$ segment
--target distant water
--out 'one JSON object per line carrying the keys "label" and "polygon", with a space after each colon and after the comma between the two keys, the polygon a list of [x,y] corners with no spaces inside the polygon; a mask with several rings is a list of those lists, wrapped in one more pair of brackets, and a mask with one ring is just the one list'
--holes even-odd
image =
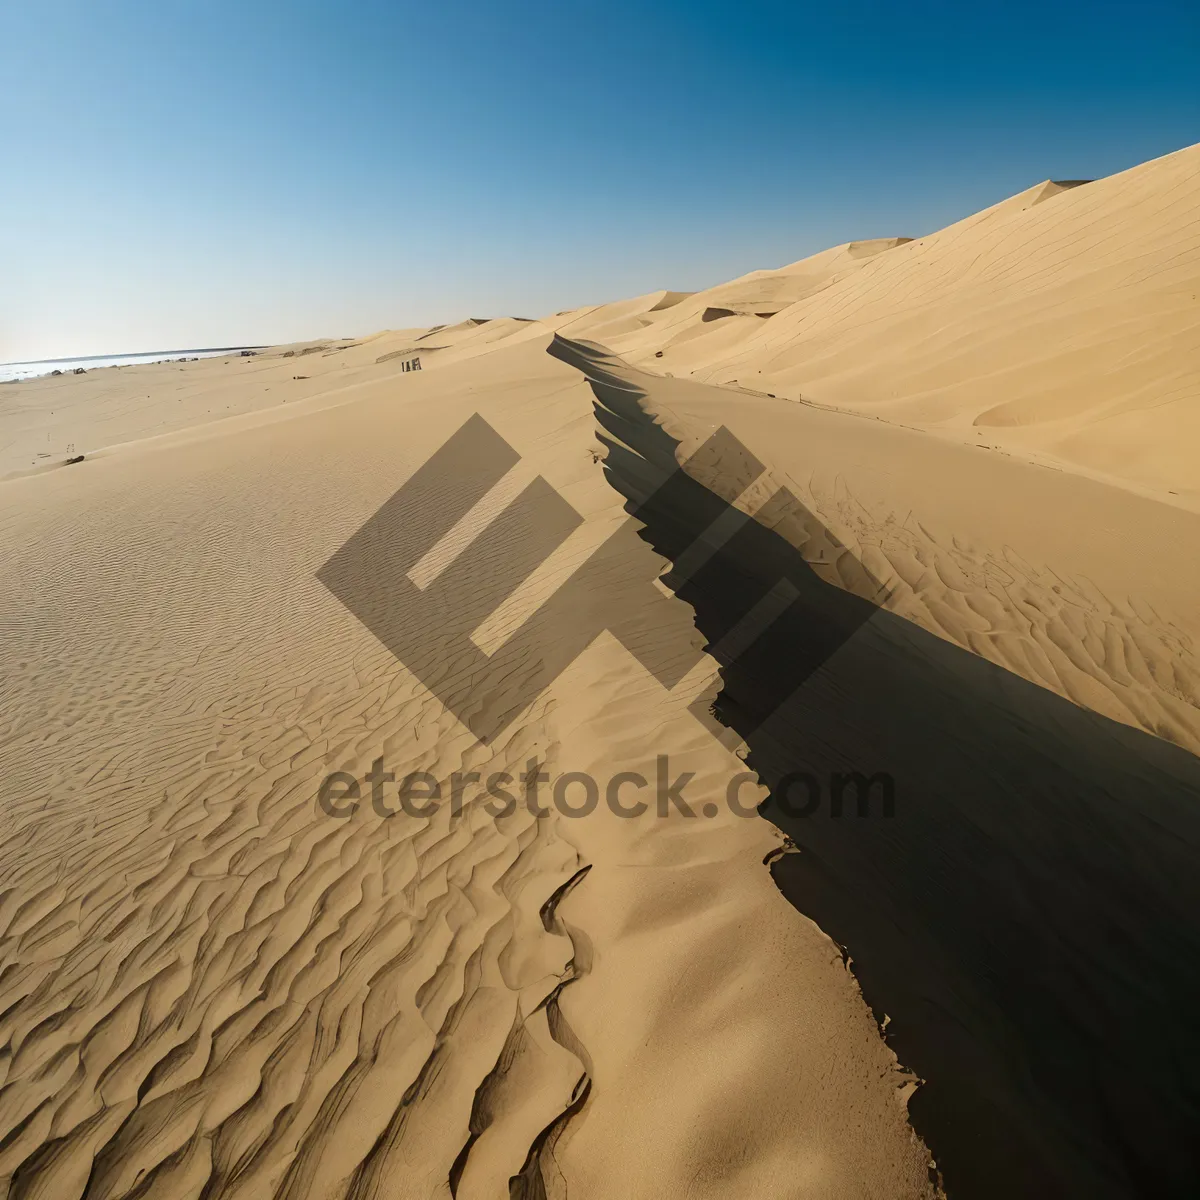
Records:
{"label": "distant water", "polygon": [[66,374],[81,369],[88,371],[99,368],[212,357],[235,353],[248,349],[255,350],[264,347],[226,347],[146,352],[106,356],[93,356],[8,363],[0,364],[0,382],[28,379],[51,374],[56,370]]}

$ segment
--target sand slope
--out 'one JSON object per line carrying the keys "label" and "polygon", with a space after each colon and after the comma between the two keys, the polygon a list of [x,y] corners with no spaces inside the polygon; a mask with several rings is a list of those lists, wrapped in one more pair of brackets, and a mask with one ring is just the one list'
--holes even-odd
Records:
{"label": "sand slope", "polygon": [[[783,901],[761,863],[780,843],[763,821],[533,817],[524,810],[500,821],[469,802],[460,817],[381,817],[366,803],[348,819],[330,819],[314,803],[321,778],[335,768],[363,776],[377,756],[395,773],[518,770],[533,756],[553,771],[653,770],[658,753],[697,777],[698,798],[719,795],[739,763],[687,710],[713,678],[706,668],[664,703],[662,688],[616,641],[601,638],[493,747],[482,747],[315,579],[321,564],[473,412],[482,412],[585,519],[571,542],[511,600],[519,609],[550,593],[589,547],[623,524],[620,501],[596,462],[591,396],[580,375],[545,355],[545,337],[464,361],[159,437],[0,488],[0,524],[8,557],[0,606],[7,834],[0,856],[0,1176],[10,1197],[391,1196],[927,1196],[928,1155],[906,1124],[904,1101],[913,1086],[882,1041],[834,945]],[[645,634],[694,654],[697,639],[686,604],[664,600]],[[630,533],[620,559],[658,571],[652,552]],[[518,549],[486,542],[488,563]]]}

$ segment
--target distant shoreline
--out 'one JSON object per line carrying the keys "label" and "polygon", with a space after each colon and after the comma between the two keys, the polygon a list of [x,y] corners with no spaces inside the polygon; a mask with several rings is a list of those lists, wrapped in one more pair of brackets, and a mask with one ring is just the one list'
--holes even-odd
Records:
{"label": "distant shoreline", "polygon": [[17,383],[45,377],[57,372],[61,374],[109,367],[143,365],[192,358],[209,358],[223,355],[260,351],[269,347],[260,345],[250,346],[209,347],[53,358],[34,360],[19,360],[0,364],[0,383]]}
{"label": "distant shoreline", "polygon": [[249,349],[258,350],[267,348],[266,344],[216,347],[171,349],[140,352],[118,352],[109,354],[81,355],[30,360],[16,360],[0,363],[0,367],[25,366],[71,362],[82,362],[124,358],[163,357],[186,354],[215,354]]}

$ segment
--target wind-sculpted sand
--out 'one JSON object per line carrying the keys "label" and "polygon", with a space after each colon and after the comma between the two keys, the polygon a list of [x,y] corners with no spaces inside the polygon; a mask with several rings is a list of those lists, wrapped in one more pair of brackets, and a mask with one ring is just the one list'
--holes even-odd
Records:
{"label": "wind-sculpted sand", "polygon": [[[544,340],[439,372],[403,375],[337,408],[298,404],[4,485],[4,690],[7,835],[3,849],[1,1169],[12,1197],[566,1195],[927,1195],[928,1156],[905,1122],[904,1099],[912,1085],[882,1041],[835,947],[782,900],[761,861],[781,844],[766,821],[738,819],[533,817],[523,808],[499,821],[471,802],[459,818],[379,817],[366,802],[348,819],[329,818],[315,802],[323,776],[336,769],[364,776],[379,756],[397,773],[513,770],[535,757],[551,772],[653,770],[658,754],[695,775],[697,800],[720,795],[738,763],[686,709],[712,669],[670,696],[618,645],[602,638],[494,746],[482,747],[315,579],[323,562],[471,412],[481,412],[585,518],[577,539],[535,584],[534,603],[586,549],[623,523],[622,502],[596,464],[592,397],[579,374],[546,356]],[[672,600],[669,625],[647,635],[696,643],[690,609]],[[629,554],[653,555],[631,535]]]}
{"label": "wind-sculpted sand", "polygon": [[[0,755],[6,835],[0,849],[0,1197],[28,1198],[831,1197],[1187,1195],[1200,1169],[1187,1132],[1200,1124],[1195,853],[1200,837],[1200,501],[1195,434],[1196,149],[1084,186],[1042,185],[938,234],[855,243],[692,295],[671,291],[533,320],[501,318],[273,348],[256,355],[94,371],[0,387]],[[401,489],[476,414],[520,459],[405,575],[446,607],[388,609],[396,564],[343,550],[381,512],[385,537],[420,541],[422,515]],[[479,783],[497,774],[657,779],[664,759],[696,816],[651,799],[643,814],[493,811]],[[893,809],[795,815],[786,802],[794,772],[889,774]],[[544,530],[516,504],[538,477],[576,513],[542,562]],[[434,812],[414,816],[373,774],[429,773],[445,790]],[[423,682],[374,635],[381,610],[424,642]],[[481,611],[471,648],[452,644],[449,582]],[[528,689],[600,613],[608,627],[530,700]],[[483,461],[443,481],[447,506],[476,491]],[[338,812],[319,800],[326,778],[359,781]],[[361,622],[335,592],[367,594]]]}

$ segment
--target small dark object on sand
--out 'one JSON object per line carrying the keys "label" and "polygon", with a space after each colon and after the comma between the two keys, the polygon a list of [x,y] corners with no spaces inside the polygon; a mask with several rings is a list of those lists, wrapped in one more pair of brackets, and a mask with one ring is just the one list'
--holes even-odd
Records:
{"label": "small dark object on sand", "polygon": [[75,368],[73,372],[74,374],[79,375],[86,373],[86,368]]}
{"label": "small dark object on sand", "polygon": [[659,358],[663,357],[663,351],[659,351],[655,353],[655,358]]}
{"label": "small dark object on sand", "polygon": [[51,376],[61,376],[63,372],[58,369],[51,372]]}
{"label": "small dark object on sand", "polygon": [[81,454],[72,457],[68,457],[65,461],[65,465],[72,465],[84,461],[85,456]]}

